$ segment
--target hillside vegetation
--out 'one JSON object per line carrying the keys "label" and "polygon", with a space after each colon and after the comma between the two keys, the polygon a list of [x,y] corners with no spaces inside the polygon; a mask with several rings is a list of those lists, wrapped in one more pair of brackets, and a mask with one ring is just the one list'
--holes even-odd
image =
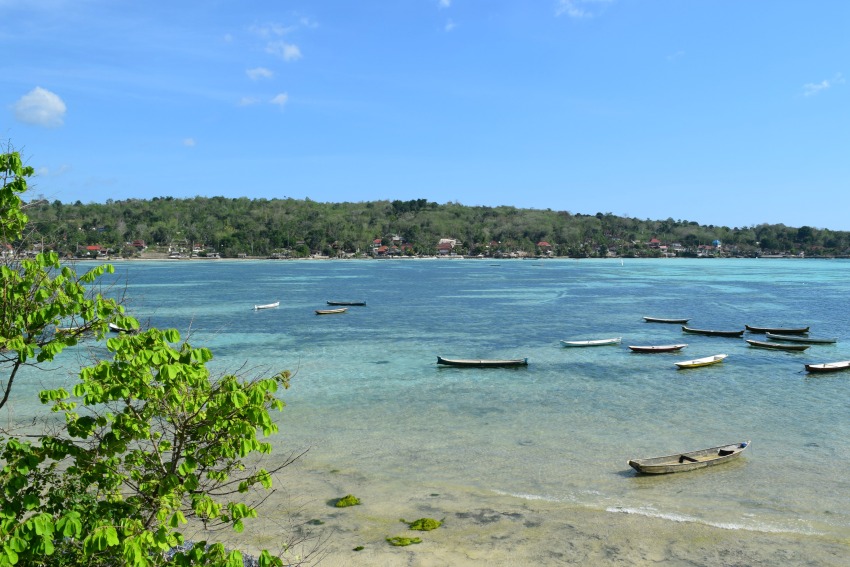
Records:
{"label": "hillside vegetation", "polygon": [[[440,238],[457,240],[451,253],[475,255],[547,255],[572,257],[631,256],[657,256],[674,253],[678,256],[717,255],[750,257],[781,254],[814,257],[850,256],[850,232],[767,224],[747,227],[707,226],[688,220],[641,220],[604,213],[585,215],[561,211],[499,207],[466,206],[456,203],[439,204],[425,200],[322,203],[306,199],[262,199],[207,197],[184,199],[159,197],[148,200],[128,200],[65,204],[58,201],[34,200],[25,208],[36,237],[65,255],[86,255],[88,246],[100,246],[114,254],[133,255],[139,252],[130,243],[144,241],[148,251],[201,250],[201,254],[215,252],[224,257],[248,256],[373,255],[380,240],[388,254],[435,255]],[[545,241],[550,247],[538,246]]]}

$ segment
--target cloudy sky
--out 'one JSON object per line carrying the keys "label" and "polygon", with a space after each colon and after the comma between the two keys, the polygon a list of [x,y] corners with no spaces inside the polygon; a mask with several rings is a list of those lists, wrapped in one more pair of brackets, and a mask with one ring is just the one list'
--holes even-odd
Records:
{"label": "cloudy sky", "polygon": [[427,200],[489,206],[508,205],[591,214],[606,212],[638,218],[687,220],[731,227],[768,223],[850,230],[850,3],[846,0],[793,1],[787,0],[231,0],[0,0],[0,47],[4,56],[0,85],[0,139],[19,150],[38,175],[30,181],[34,194],[65,202],[194,195],[263,198],[309,198],[318,201]]}

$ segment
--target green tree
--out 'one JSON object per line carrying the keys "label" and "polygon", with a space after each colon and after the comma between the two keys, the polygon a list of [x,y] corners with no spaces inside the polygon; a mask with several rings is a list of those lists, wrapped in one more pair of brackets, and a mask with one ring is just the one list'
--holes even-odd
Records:
{"label": "green tree", "polygon": [[[270,412],[284,408],[276,390],[289,384],[289,372],[246,380],[230,374],[213,380],[206,365],[213,357],[208,349],[191,347],[175,330],[150,329],[142,333],[117,335],[105,342],[110,357],[80,371],[80,380],[71,393],[62,388],[41,391],[40,401],[65,418],[63,426],[22,434],[5,431],[0,439],[0,566],[157,566],[161,565],[231,567],[242,564],[241,552],[225,550],[221,544],[200,542],[188,546],[181,531],[188,522],[229,526],[241,532],[245,519],[257,516],[258,490],[271,487],[273,473],[292,462],[288,458],[271,471],[247,464],[253,455],[270,453],[272,447],[264,438],[278,432]],[[39,253],[34,260],[8,260],[3,267],[2,323],[0,341],[6,378],[2,403],[8,401],[17,370],[29,361],[48,362],[90,328],[102,336],[109,320],[125,328],[138,329],[138,322],[126,316],[116,302],[85,290],[112,267],[101,266],[78,277],[72,268],[60,266],[56,253]],[[0,197],[0,229],[5,240],[21,241],[27,220],[20,197],[33,170],[22,166],[19,155],[11,152],[0,156],[4,182]],[[258,561],[263,567],[282,565],[282,560],[264,551]],[[82,323],[70,331],[50,329],[67,320]]]}

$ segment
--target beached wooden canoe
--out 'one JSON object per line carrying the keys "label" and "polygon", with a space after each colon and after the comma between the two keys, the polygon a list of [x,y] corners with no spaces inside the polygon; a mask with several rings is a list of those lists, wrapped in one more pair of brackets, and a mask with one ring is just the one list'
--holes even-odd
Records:
{"label": "beached wooden canoe", "polygon": [[850,369],[850,360],[846,361],[842,361],[829,363],[813,364],[806,364],[805,367],[808,372],[813,373],[836,372]]}
{"label": "beached wooden canoe", "polygon": [[629,460],[628,464],[637,471],[646,474],[665,474],[690,471],[727,462],[738,457],[750,445],[750,441],[733,444],[651,458]]}
{"label": "beached wooden canoe", "polygon": [[256,305],[256,303],[253,307],[254,310],[258,310],[275,308],[279,306],[280,302],[278,302],[280,301],[268,304]]}
{"label": "beached wooden canoe", "polygon": [[810,345],[800,344],[788,344],[784,343],[760,341],[747,339],[746,342],[751,346],[759,348],[792,351],[804,351],[810,347]]}
{"label": "beached wooden canoe", "polygon": [[336,308],[338,309],[319,310],[315,310],[316,315],[322,315],[339,314],[344,313],[346,312],[348,308]]}
{"label": "beached wooden canoe", "polygon": [[528,362],[528,358],[516,359],[481,359],[477,360],[471,359],[450,359],[437,356],[437,364],[465,367],[478,367],[482,368],[503,367],[508,367],[527,366]]}
{"label": "beached wooden canoe", "polygon": [[676,352],[687,346],[687,344],[671,344],[667,345],[656,345],[640,346],[630,345],[628,348],[637,353],[653,353]]}
{"label": "beached wooden canoe", "polygon": [[680,324],[685,324],[690,320],[688,319],[659,318],[644,316],[643,318],[646,322],[655,323]]}
{"label": "beached wooden canoe", "polygon": [[807,336],[793,335],[784,335],[771,333],[767,333],[766,335],[767,339],[788,342],[793,342],[813,344],[829,344],[837,342],[837,338],[820,338]]}
{"label": "beached wooden canoe", "polygon": [[600,346],[620,344],[622,337],[616,337],[612,338],[589,340],[580,340],[574,341],[560,340],[561,344],[565,347],[583,347]]}
{"label": "beached wooden canoe", "polygon": [[709,336],[736,337],[740,337],[744,335],[744,330],[737,331],[715,330],[699,329],[682,326],[682,331],[686,333],[706,335]]}
{"label": "beached wooden canoe", "polygon": [[721,362],[729,355],[725,354],[716,355],[685,361],[673,363],[680,369],[696,368],[716,364]]}
{"label": "beached wooden canoe", "polygon": [[367,302],[351,301],[332,301],[328,300],[330,301],[326,301],[327,305],[332,306],[365,306]]}
{"label": "beached wooden canoe", "polygon": [[800,335],[808,333],[810,327],[785,328],[779,327],[760,327],[748,325],[745,325],[745,329],[753,333],[768,333],[790,335]]}

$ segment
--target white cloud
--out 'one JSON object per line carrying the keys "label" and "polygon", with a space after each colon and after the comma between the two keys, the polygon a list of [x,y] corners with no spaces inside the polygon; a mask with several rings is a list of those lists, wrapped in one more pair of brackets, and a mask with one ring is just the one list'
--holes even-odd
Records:
{"label": "white cloud", "polygon": [[438,0],[438,6],[441,8],[449,8],[451,5],[451,0]]}
{"label": "white cloud", "polygon": [[266,68],[260,67],[255,68],[246,70],[246,73],[249,78],[253,80],[257,80],[263,78],[272,78],[274,75],[273,71]]}
{"label": "white cloud", "polygon": [[556,6],[556,16],[566,15],[573,18],[591,18],[595,16],[596,8],[598,8],[613,1],[614,0],[558,0]]}
{"label": "white cloud", "polygon": [[58,95],[40,87],[36,87],[17,101],[13,107],[17,120],[25,123],[49,127],[57,127],[62,125],[67,107]]}
{"label": "white cloud", "polygon": [[250,26],[249,31],[262,38],[267,39],[271,37],[279,37],[285,35],[293,30],[294,28],[275,23],[270,23],[266,24]]}
{"label": "white cloud", "polygon": [[250,106],[256,104],[260,102],[260,100],[254,97],[247,97],[247,96],[241,98],[238,104],[240,106]]}
{"label": "white cloud", "polygon": [[444,31],[449,32],[453,31],[456,27],[456,24],[450,18],[445,25],[444,27]]}
{"label": "white cloud", "polygon": [[274,42],[269,42],[266,48],[266,52],[279,57],[286,61],[293,61],[303,58],[300,49],[295,45],[286,43],[282,41],[276,41]]}
{"label": "white cloud", "polygon": [[808,83],[803,86],[803,96],[813,96],[838,84],[842,84],[845,82],[842,73],[838,73],[831,79],[824,80],[819,83]]}
{"label": "white cloud", "polygon": [[182,143],[184,146],[189,147],[194,147],[196,146],[196,142],[194,138],[185,138]]}
{"label": "white cloud", "polygon": [[270,100],[270,103],[273,104],[278,105],[282,107],[287,103],[289,98],[287,93],[280,93]]}

